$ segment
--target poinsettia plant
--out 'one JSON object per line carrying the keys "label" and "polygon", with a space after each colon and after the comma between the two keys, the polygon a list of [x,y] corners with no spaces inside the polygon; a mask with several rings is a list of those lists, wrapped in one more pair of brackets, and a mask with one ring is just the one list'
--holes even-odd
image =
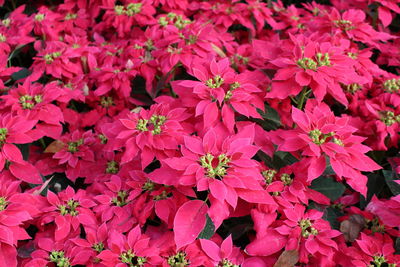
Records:
{"label": "poinsettia plant", "polygon": [[400,5],[399,0],[326,0],[322,1],[258,0],[72,0],[38,1],[0,0],[0,267],[124,267],[156,266],[167,267],[199,266],[214,267],[363,266],[392,267],[400,265],[400,55],[399,51]]}

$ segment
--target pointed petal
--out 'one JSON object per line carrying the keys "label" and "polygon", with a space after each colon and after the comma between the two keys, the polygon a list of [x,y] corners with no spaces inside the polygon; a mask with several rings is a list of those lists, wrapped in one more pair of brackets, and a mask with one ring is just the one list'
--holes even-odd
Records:
{"label": "pointed petal", "polygon": [[216,245],[213,241],[204,239],[200,239],[201,248],[203,249],[203,250],[207,255],[208,256],[215,261],[220,261],[221,259],[219,255],[220,248]]}

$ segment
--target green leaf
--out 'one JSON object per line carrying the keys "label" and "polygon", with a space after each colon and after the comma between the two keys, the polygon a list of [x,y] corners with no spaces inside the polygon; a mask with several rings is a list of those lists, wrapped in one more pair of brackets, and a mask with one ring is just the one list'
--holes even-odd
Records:
{"label": "green leaf", "polygon": [[394,174],[392,171],[386,170],[384,170],[382,171],[385,178],[386,183],[390,190],[394,195],[396,195],[400,194],[400,186],[398,183],[394,182],[395,179]]}
{"label": "green leaf", "polygon": [[328,221],[333,229],[339,230],[340,226],[340,222],[336,219],[339,217],[343,216],[344,214],[340,209],[332,207],[333,206],[327,207],[326,205],[322,205],[312,201],[311,200],[307,208],[307,210],[308,210],[312,209],[320,211],[324,213],[323,218],[324,220]]}
{"label": "green leaf", "polygon": [[278,112],[267,103],[265,103],[265,110],[266,112],[264,117],[263,118],[272,122],[276,124],[278,127],[281,126],[281,122],[280,117]]}
{"label": "green leaf", "polygon": [[380,192],[384,189],[385,184],[383,181],[384,178],[382,176],[375,173],[371,173],[367,175],[368,180],[367,185],[368,190],[366,199],[364,196],[360,195],[360,200],[359,204],[361,209],[365,209],[368,204],[374,195],[378,196]]}
{"label": "green leaf", "polygon": [[313,209],[316,210],[323,212],[325,207],[327,206],[323,205],[322,205],[315,202],[311,200],[309,203],[308,207],[307,205],[307,210]]}
{"label": "green leaf", "polygon": [[272,168],[278,170],[286,166],[291,165],[299,160],[295,157],[289,152],[278,151],[274,153],[273,158],[261,151],[262,150],[258,151],[257,156],[270,168]]}
{"label": "green leaf", "polygon": [[323,173],[323,176],[335,175],[335,173],[330,163],[330,161],[328,157],[326,157],[326,167]]}
{"label": "green leaf", "polygon": [[272,158],[262,151],[260,149],[257,153],[257,155],[261,161],[263,161],[266,165],[267,166],[270,168],[274,168]]}
{"label": "green leaf", "polygon": [[30,75],[31,73],[28,69],[24,68],[22,68],[22,69],[16,72],[11,75],[11,78],[16,81],[24,78]]}
{"label": "green leaf", "polygon": [[295,157],[289,152],[280,151],[276,151],[274,155],[274,161],[278,160],[278,158],[282,161],[284,165],[282,167],[284,166],[291,165],[299,160]]}
{"label": "green leaf", "polygon": [[198,237],[200,239],[209,239],[214,235],[215,231],[215,226],[208,214],[206,214],[206,224],[202,231],[200,233]]}
{"label": "green leaf", "polygon": [[339,230],[340,226],[340,222],[336,219],[339,217],[343,216],[344,214],[339,209],[331,207],[329,207],[324,211],[324,215],[323,218],[329,222],[333,230],[334,229]]}
{"label": "green leaf", "polygon": [[23,156],[23,159],[27,161],[29,157],[29,152],[30,144],[16,144],[16,145],[20,150]]}
{"label": "green leaf", "polygon": [[400,240],[399,236],[396,240],[395,245],[395,253],[393,254],[397,255],[400,254]]}
{"label": "green leaf", "polygon": [[375,173],[371,173],[367,175],[368,179],[367,186],[368,189],[366,202],[369,203],[373,196],[373,195],[377,195],[381,192],[384,187],[385,184],[383,180],[384,179],[382,176]]}
{"label": "green leaf", "polygon": [[319,192],[331,199],[331,201],[334,201],[340,197],[344,193],[345,189],[346,189],[344,185],[333,180],[332,178],[322,176],[312,181],[310,188]]}
{"label": "green leaf", "polygon": [[[267,103],[265,103],[265,112],[259,109],[257,109],[258,113],[262,116],[263,119],[261,123],[259,123],[264,129],[269,130],[274,130],[280,127],[281,126],[281,122],[280,117],[278,112]],[[260,121],[255,121],[258,122]]]}
{"label": "green leaf", "polygon": [[218,235],[219,235],[224,239],[230,235],[232,236],[232,240],[238,244],[244,249],[245,246],[251,242],[248,238],[250,233],[254,228],[254,224],[252,219],[250,215],[238,217],[232,217],[225,220],[217,230]]}
{"label": "green leaf", "polygon": [[38,12],[38,10],[36,6],[33,4],[35,4],[34,2],[30,2],[26,1],[27,3],[25,7],[24,14],[31,15]]}

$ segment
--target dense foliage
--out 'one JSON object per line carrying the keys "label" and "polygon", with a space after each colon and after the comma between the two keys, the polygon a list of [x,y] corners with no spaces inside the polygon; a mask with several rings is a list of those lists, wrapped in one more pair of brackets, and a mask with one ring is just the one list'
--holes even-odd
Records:
{"label": "dense foliage", "polygon": [[399,138],[400,122],[400,81],[399,0],[338,0],[290,4],[277,1],[229,0],[88,0],[36,1],[0,0],[0,267],[68,267],[72,266],[117,267],[161,266],[168,267],[198,266],[215,267],[362,266],[393,267],[400,263],[400,185],[397,179],[400,172]]}

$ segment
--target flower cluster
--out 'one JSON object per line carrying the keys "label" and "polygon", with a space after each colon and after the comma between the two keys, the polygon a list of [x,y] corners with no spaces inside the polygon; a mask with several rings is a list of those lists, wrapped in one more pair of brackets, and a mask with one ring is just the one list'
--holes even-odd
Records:
{"label": "flower cluster", "polygon": [[0,0],[0,267],[124,267],[168,267],[201,266],[209,267],[336,266],[398,266],[400,246],[400,82],[399,23],[400,9],[398,0],[338,0],[290,4],[294,1],[222,0],[94,0],[34,1]]}

